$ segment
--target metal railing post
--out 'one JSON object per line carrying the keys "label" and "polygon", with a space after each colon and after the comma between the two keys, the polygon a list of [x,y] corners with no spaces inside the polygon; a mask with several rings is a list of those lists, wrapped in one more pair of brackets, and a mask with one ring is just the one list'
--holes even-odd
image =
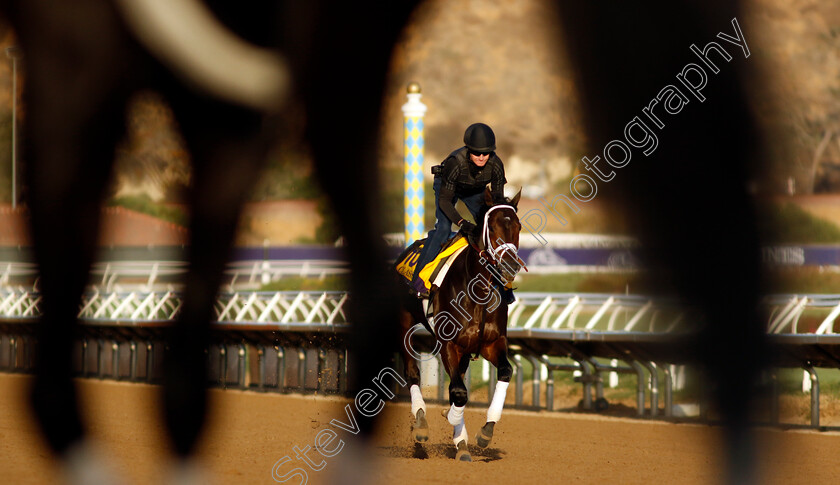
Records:
{"label": "metal railing post", "polygon": [[222,343],[224,344],[220,344],[220,373],[221,386],[224,390],[227,388],[228,376],[228,372],[227,351],[226,344]]}
{"label": "metal railing post", "polygon": [[307,356],[306,349],[302,348],[298,348],[298,382],[301,393],[305,393],[306,389],[305,380],[307,371],[306,366]]}
{"label": "metal railing post", "polygon": [[521,362],[521,358],[517,353],[513,358],[515,370],[515,406],[523,406],[524,382],[524,373],[523,366]]}
{"label": "metal railing post", "polygon": [[286,371],[284,350],[282,346],[276,346],[277,358],[276,370],[277,374],[277,386],[278,392],[282,393],[286,393],[285,379],[286,381]]}
{"label": "metal railing post", "polygon": [[532,380],[532,404],[535,408],[540,406],[540,376],[541,370],[540,366],[541,364],[536,357],[530,355],[525,357],[531,364],[533,369]]}
{"label": "metal railing post", "polygon": [[120,380],[119,369],[119,354],[120,356],[119,347],[119,343],[116,341],[112,341],[112,375],[115,380]]}
{"label": "metal railing post", "polygon": [[819,385],[819,380],[816,371],[813,366],[808,365],[805,369],[809,374],[811,381],[811,390],[810,394],[811,400],[811,427],[819,427],[820,418]]}
{"label": "metal railing post", "polygon": [[247,385],[246,356],[246,348],[244,343],[240,343],[238,346],[238,384],[240,388],[244,390],[247,389]]}
{"label": "metal railing post", "polygon": [[150,383],[153,379],[154,355],[154,343],[151,341],[147,341],[146,346],[146,381]]}
{"label": "metal railing post", "polygon": [[637,416],[643,416],[645,411],[645,385],[644,368],[636,360],[630,360],[625,362],[632,367],[636,371],[637,377]]}
{"label": "metal railing post", "polygon": [[649,370],[650,374],[650,381],[651,393],[650,397],[651,405],[651,410],[650,415],[653,417],[658,414],[658,397],[659,393],[658,388],[658,374],[656,366],[653,362],[643,362],[643,365]]}
{"label": "metal railing post", "polygon": [[258,384],[258,388],[260,392],[265,392],[265,387],[266,361],[264,347],[261,345],[257,347],[258,370],[259,374],[258,378],[259,380]]}
{"label": "metal railing post", "polygon": [[673,385],[672,374],[668,365],[659,366],[662,370],[664,377],[664,407],[665,405],[664,413],[665,417],[672,417],[673,411],[673,404],[672,387]]}
{"label": "metal railing post", "polygon": [[338,366],[338,391],[340,395],[344,395],[347,391],[347,383],[348,379],[347,374],[347,360],[346,350],[340,350],[337,352]]}

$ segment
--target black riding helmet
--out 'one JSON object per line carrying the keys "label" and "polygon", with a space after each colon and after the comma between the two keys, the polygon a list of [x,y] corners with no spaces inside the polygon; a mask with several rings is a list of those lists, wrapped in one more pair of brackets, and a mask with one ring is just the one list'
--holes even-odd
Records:
{"label": "black riding helmet", "polygon": [[469,151],[483,153],[495,151],[496,147],[495,142],[495,136],[493,131],[488,125],[481,123],[474,123],[467,128],[464,135],[464,142]]}

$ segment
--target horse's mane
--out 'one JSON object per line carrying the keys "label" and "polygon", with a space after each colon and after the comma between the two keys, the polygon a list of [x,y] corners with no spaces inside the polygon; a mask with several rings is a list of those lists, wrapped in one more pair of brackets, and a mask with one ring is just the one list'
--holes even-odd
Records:
{"label": "horse's mane", "polygon": [[509,197],[504,197],[503,201],[494,203],[491,207],[485,204],[482,204],[477,217],[477,225],[482,228],[485,216],[489,209],[495,206],[504,205],[508,205],[513,207],[514,211],[518,213],[518,208],[512,205],[512,199]]}
{"label": "horse's mane", "polygon": [[[511,204],[512,199],[508,197],[504,197],[503,201],[494,203],[493,205],[489,206],[485,204],[482,204],[476,216],[476,224],[479,228],[479,232],[483,230],[484,222],[486,213],[493,207],[501,205],[508,205],[513,207],[514,211],[518,213],[518,208]],[[467,235],[471,243],[478,244],[479,241],[475,241],[471,235]]]}

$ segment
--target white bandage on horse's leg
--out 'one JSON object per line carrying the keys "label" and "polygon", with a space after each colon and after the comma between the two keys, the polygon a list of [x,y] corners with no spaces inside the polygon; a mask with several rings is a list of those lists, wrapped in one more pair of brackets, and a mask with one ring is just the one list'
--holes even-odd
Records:
{"label": "white bandage on horse's leg", "polygon": [[456,446],[462,441],[467,441],[468,435],[466,430],[464,416],[465,406],[458,407],[452,404],[447,418],[449,423],[453,425],[453,441]]}
{"label": "white bandage on horse's leg", "polygon": [[413,416],[417,416],[417,411],[421,409],[426,413],[426,406],[424,401],[422,395],[421,391],[418,385],[410,385],[411,405],[411,411]]}
{"label": "white bandage on horse's leg", "polygon": [[456,426],[464,422],[464,414],[465,406],[459,407],[452,404],[448,413],[447,418],[449,422],[452,426]]}
{"label": "white bandage on horse's leg", "polygon": [[495,392],[492,400],[487,412],[487,422],[498,422],[501,416],[504,405],[509,382],[499,381],[496,386]]}
{"label": "white bandage on horse's leg", "polygon": [[462,441],[468,442],[468,433],[467,433],[464,421],[462,420],[458,425],[454,426],[453,433],[453,441],[456,446]]}

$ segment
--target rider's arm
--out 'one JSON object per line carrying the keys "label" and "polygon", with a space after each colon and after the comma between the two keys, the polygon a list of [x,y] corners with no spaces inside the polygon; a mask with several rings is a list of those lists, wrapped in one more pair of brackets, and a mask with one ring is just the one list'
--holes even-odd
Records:
{"label": "rider's arm", "polygon": [[445,184],[442,184],[439,196],[439,205],[442,212],[452,221],[461,226],[463,219],[453,204],[454,196],[454,190]]}
{"label": "rider's arm", "polygon": [[494,203],[501,203],[505,202],[504,193],[504,186],[506,182],[503,164],[501,160],[497,158],[498,163],[494,163],[492,167],[491,191]]}
{"label": "rider's arm", "polygon": [[456,209],[453,202],[455,197],[455,183],[458,177],[460,167],[457,167],[453,160],[448,163],[444,162],[444,173],[442,174],[441,187],[438,200],[438,204],[442,212],[453,222],[460,227],[467,225],[465,229],[469,230],[471,226],[475,227],[470,222],[465,220]]}

